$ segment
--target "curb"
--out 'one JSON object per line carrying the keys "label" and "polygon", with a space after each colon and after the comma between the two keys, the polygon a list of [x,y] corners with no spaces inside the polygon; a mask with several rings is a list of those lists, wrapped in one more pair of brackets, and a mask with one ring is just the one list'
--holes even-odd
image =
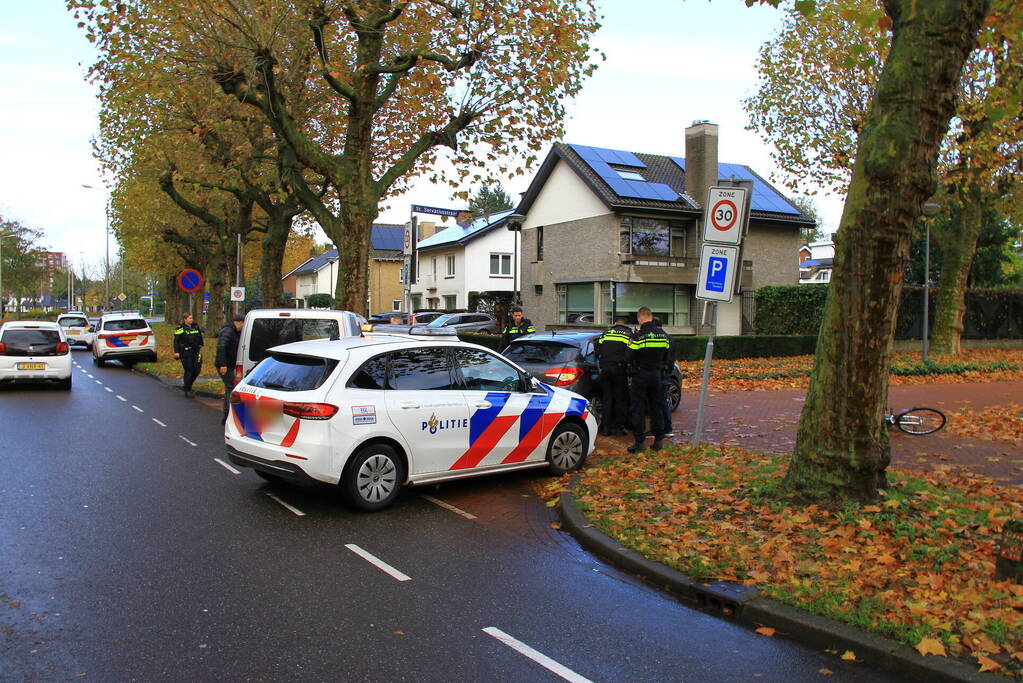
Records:
{"label": "curb", "polygon": [[[131,371],[141,374],[156,380],[166,387],[174,389],[178,389],[182,386],[176,382],[176,378],[166,378],[148,370],[133,367]],[[192,392],[200,397],[223,400],[223,395],[203,390],[196,389]]]}
{"label": "curb", "polygon": [[[775,628],[777,633],[800,643],[822,650],[853,651],[859,661],[911,679],[939,682],[984,682],[1007,681],[1005,677],[977,671],[974,667],[957,660],[939,657],[925,657],[906,645],[757,595],[755,588],[733,583],[698,581],[664,565],[651,561],[607,536],[592,526],[577,508],[572,492],[560,493],[559,511],[563,527],[586,549],[616,566],[638,576],[676,597],[704,610],[754,629],[763,626]],[[569,482],[569,488],[574,490],[578,482],[578,474]]]}

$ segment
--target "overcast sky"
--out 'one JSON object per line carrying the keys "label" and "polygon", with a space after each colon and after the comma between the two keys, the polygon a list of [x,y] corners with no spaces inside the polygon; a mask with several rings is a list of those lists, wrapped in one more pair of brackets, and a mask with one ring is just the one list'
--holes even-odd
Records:
{"label": "overcast sky", "polygon": [[[639,152],[684,156],[684,129],[698,118],[720,125],[720,161],[747,164],[765,177],[775,171],[768,148],[757,135],[744,129],[748,122],[740,103],[756,86],[756,50],[778,28],[781,13],[771,8],[748,7],[740,0],[599,0],[606,19],[594,42],[608,56],[569,109],[565,141]],[[83,80],[85,66],[92,62],[95,53],[60,0],[34,0],[30,2],[5,2],[0,14],[0,100],[0,142],[4,163],[0,164],[0,214],[46,232],[46,246],[98,266],[104,258],[105,192],[89,141],[97,130],[95,89]],[[380,217],[380,222],[405,222],[410,203],[457,207],[446,189],[417,182],[406,196],[391,201]],[[818,199],[828,231],[836,228],[842,205],[836,200]],[[526,178],[505,183],[513,198],[529,184]]]}

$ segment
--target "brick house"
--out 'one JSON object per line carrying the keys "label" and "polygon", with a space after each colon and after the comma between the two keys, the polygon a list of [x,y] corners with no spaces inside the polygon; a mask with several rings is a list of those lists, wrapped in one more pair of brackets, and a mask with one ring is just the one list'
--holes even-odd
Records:
{"label": "brick house", "polygon": [[752,292],[765,285],[796,285],[799,269],[791,257],[800,244],[800,229],[815,224],[775,188],[745,165],[718,163],[718,126],[698,121],[685,131],[685,158],[628,152],[557,142],[520,201],[516,212],[525,216],[521,223],[522,303],[527,316],[538,326],[579,323],[601,326],[609,324],[615,315],[625,315],[634,322],[638,307],[649,306],[672,334],[699,334],[707,331],[700,326],[702,307],[694,297],[698,277],[702,210],[708,189],[724,178],[750,179],[754,184],[750,225],[744,248],[740,285],[745,297],[737,295],[731,304],[719,304],[717,334],[739,334],[750,330],[752,307],[744,313],[743,298],[752,303]]}

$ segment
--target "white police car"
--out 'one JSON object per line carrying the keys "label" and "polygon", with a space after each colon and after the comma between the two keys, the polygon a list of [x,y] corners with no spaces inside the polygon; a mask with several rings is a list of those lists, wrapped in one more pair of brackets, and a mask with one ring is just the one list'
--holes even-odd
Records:
{"label": "white police car", "polygon": [[353,506],[372,512],[392,504],[403,484],[425,484],[491,473],[547,466],[556,475],[578,468],[593,449],[598,427],[583,396],[540,383],[496,353],[480,346],[460,342],[454,335],[435,336],[415,327],[415,336],[380,333],[337,340],[307,341],[278,346],[236,387],[231,397],[231,413],[224,430],[229,459],[238,466],[250,467],[265,478],[305,483],[322,482],[339,485]]}

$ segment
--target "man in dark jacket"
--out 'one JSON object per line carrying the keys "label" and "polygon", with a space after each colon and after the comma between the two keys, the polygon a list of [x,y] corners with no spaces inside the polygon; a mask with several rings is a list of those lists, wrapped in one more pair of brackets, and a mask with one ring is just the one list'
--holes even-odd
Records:
{"label": "man in dark jacket", "polygon": [[231,322],[226,323],[218,334],[217,350],[215,364],[218,372],[224,384],[224,395],[222,424],[226,423],[230,405],[230,395],[238,380],[235,367],[240,339],[240,335],[245,317],[239,314],[234,316]]}
{"label": "man in dark jacket", "polygon": [[644,450],[645,424],[648,412],[654,437],[652,449],[656,451],[661,449],[665,432],[663,408],[665,400],[662,387],[662,375],[670,354],[670,340],[662,329],[654,324],[651,309],[643,307],[636,312],[640,326],[629,341],[629,355],[631,374],[630,398],[635,443],[627,449],[631,454]]}
{"label": "man in dark jacket", "polygon": [[184,313],[182,321],[182,325],[175,329],[173,340],[174,359],[180,359],[183,369],[183,389],[186,397],[193,397],[192,386],[200,372],[202,360],[201,351],[203,344],[202,330],[194,323],[194,316],[190,313]]}
{"label": "man in dark jacket", "polygon": [[596,344],[596,354],[600,369],[600,379],[602,395],[601,418],[601,432],[605,435],[625,435],[630,424],[628,386],[628,347],[633,331],[628,325],[625,318],[620,317],[615,319],[615,323],[598,338]]}
{"label": "man in dark jacket", "polygon": [[518,306],[514,306],[511,310],[512,321],[504,327],[499,348],[503,350],[515,339],[525,335],[536,331],[529,319],[523,317],[522,309]]}

